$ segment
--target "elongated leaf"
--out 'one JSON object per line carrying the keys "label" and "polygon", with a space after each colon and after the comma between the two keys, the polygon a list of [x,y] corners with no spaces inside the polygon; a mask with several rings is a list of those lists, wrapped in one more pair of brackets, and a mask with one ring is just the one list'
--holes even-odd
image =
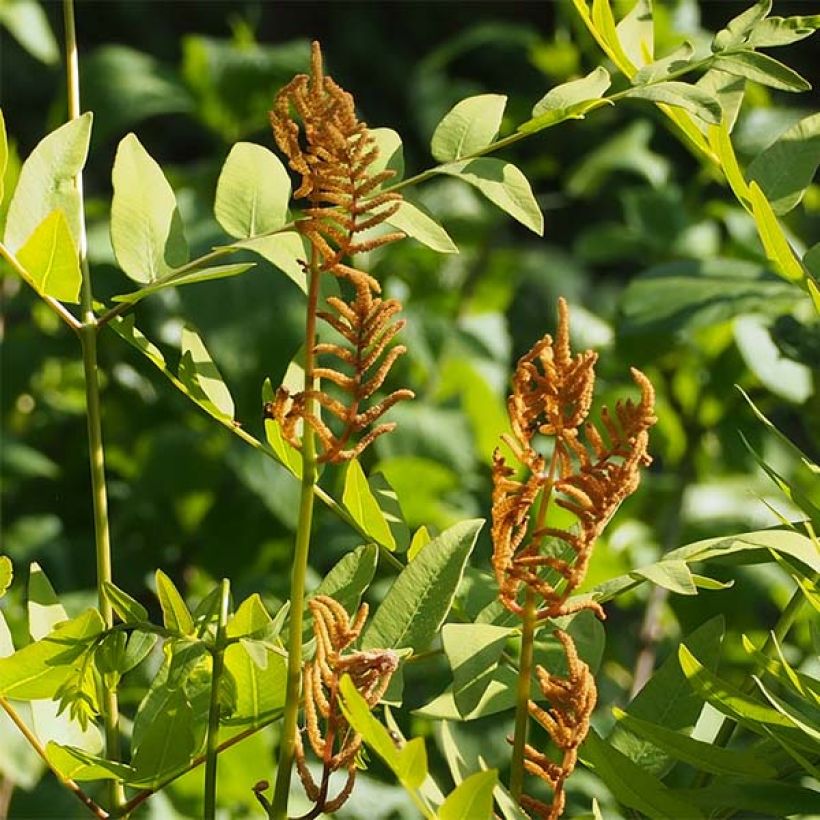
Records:
{"label": "elongated leaf", "polygon": [[776,214],[782,215],[794,208],[801,200],[805,190],[811,183],[820,164],[820,112],[799,121],[754,159],[747,169],[749,178],[757,182]]}
{"label": "elongated leaf", "polygon": [[617,800],[627,807],[635,809],[651,818],[693,818],[700,818],[704,816],[693,804],[674,795],[662,782],[639,767],[619,751],[598,736],[594,729],[590,729],[586,739],[580,750],[580,757],[586,763],[592,766],[595,772],[603,781]]}
{"label": "elongated leaf", "polygon": [[237,276],[256,266],[254,263],[236,263],[207,268],[177,275],[172,273],[160,280],[137,291],[113,297],[113,301],[134,304],[154,293],[169,287],[177,287],[207,281]]}
{"label": "elongated leaf", "polygon": [[820,799],[816,790],[806,788],[791,782],[762,781],[751,779],[745,779],[741,781],[723,781],[695,789],[676,789],[674,793],[684,799],[698,805],[708,812],[731,810],[732,814],[741,816],[745,813],[781,818],[794,816],[807,817],[816,816],[820,807]]}
{"label": "elongated leaf", "polygon": [[756,723],[763,723],[786,727],[794,727],[792,721],[772,708],[763,705],[753,700],[706,669],[683,644],[679,649],[679,658],[684,674],[700,695],[722,713],[742,722],[757,731]]}
{"label": "elongated leaf", "polygon": [[48,65],[53,65],[60,60],[60,51],[43,6],[34,0],[8,0],[0,4],[0,23],[31,56]]}
{"label": "elongated leaf", "polygon": [[521,125],[517,130],[528,133],[534,133],[542,128],[568,118],[582,118],[591,107],[598,104],[601,98],[611,84],[610,74],[602,67],[598,67],[584,77],[562,84],[550,90],[532,109],[532,119]]}
{"label": "elongated leaf", "polygon": [[[817,728],[818,723],[817,718],[804,713],[767,689],[759,678],[753,676],[755,683],[764,696],[775,709],[779,713],[790,720],[792,724],[809,737],[820,744],[820,733]],[[818,751],[820,751],[820,745],[818,745]]]}
{"label": "elongated leaf", "polygon": [[456,177],[474,186],[486,197],[498,207],[540,236],[543,232],[543,216],[533,194],[529,183],[523,173],[513,164],[492,158],[480,158],[466,161],[447,164],[436,168],[436,172]]}
{"label": "elongated leaf", "polygon": [[468,520],[455,525],[430,542],[396,579],[372,619],[362,638],[362,648],[392,648],[409,647],[418,652],[426,648],[432,640],[448,613],[467,561],[483,524],[483,520]]}
{"label": "elongated leaf", "polygon": [[405,199],[401,201],[398,210],[388,218],[387,222],[391,225],[430,248],[440,253],[458,253],[458,248],[442,226],[431,217],[425,210]]}
{"label": "elongated leaf", "polygon": [[716,98],[700,87],[683,82],[667,81],[644,86],[637,86],[625,92],[624,96],[631,98],[645,99],[657,103],[662,103],[683,109],[696,116],[707,124],[719,124],[722,117],[722,110],[719,102]]}
{"label": "elongated leaf", "polygon": [[64,780],[72,780],[80,782],[99,780],[121,780],[128,783],[135,775],[134,769],[129,765],[110,761],[101,756],[95,755],[78,748],[61,745],[50,740],[46,746],[46,755],[50,763]]}
{"label": "elongated leaf", "polygon": [[632,575],[636,575],[647,579],[659,586],[672,592],[683,595],[697,595],[697,589],[689,569],[685,562],[680,560],[673,561],[665,560],[633,571]]}
{"label": "elongated leaf", "polygon": [[457,708],[462,716],[469,715],[478,704],[487,687],[491,681],[507,639],[513,630],[486,624],[446,624],[442,629],[442,644],[453,674],[453,692]]}
{"label": "elongated leaf", "polygon": [[79,244],[80,200],[74,182],[74,177],[84,166],[88,149],[92,119],[91,113],[87,113],[76,119],[71,120],[42,139],[23,164],[14,194],[9,204],[3,244],[15,253],[49,214],[56,210],[63,212],[75,245]]}
{"label": "elongated leaf", "polygon": [[772,6],[772,0],[758,0],[752,7],[743,11],[729,22],[724,29],[717,32],[712,43],[712,51],[718,53],[734,47],[742,46],[746,41],[750,33],[762,20],[768,16]]}
{"label": "elongated leaf", "polygon": [[191,327],[186,325],[183,329],[181,339],[181,347],[182,355],[179,367],[179,380],[188,390],[192,398],[211,414],[220,419],[232,420],[234,416],[234,404],[230,392],[199,334]]}
{"label": "elongated leaf", "polygon": [[652,62],[654,54],[654,26],[652,6],[651,0],[636,0],[635,4],[616,26],[616,30],[619,41],[630,61],[638,68]]}
{"label": "elongated leaf", "polygon": [[506,95],[486,94],[468,98],[459,102],[448,112],[435,129],[431,143],[431,151],[434,158],[440,162],[450,162],[471,155],[489,145],[497,136],[507,99]]}
{"label": "elongated leaf", "polygon": [[95,609],[88,609],[76,618],[63,622],[39,640],[20,649],[13,655],[0,659],[0,695],[23,700],[49,699],[54,697],[58,689],[69,677],[78,673],[81,665],[80,659],[88,647],[91,640],[104,629],[103,620]]}
{"label": "elongated leaf", "polygon": [[384,170],[390,170],[394,172],[394,176],[376,189],[392,184],[402,179],[404,174],[404,161],[402,141],[400,136],[397,132],[389,128],[381,127],[368,129],[368,133],[373,139],[378,149],[378,155],[369,166],[369,174],[374,175]]}
{"label": "elongated leaf", "polygon": [[284,273],[305,293],[307,293],[307,277],[302,263],[307,259],[308,255],[306,251],[303,238],[296,231],[287,231],[279,233],[245,240],[236,244],[238,247],[250,250],[258,254]]}
{"label": "elongated leaf", "polygon": [[77,249],[73,242],[65,216],[61,210],[55,210],[38,226],[17,253],[18,260],[28,273],[28,281],[40,294],[71,303],[78,303],[82,277],[80,269]]}
{"label": "elongated leaf", "polygon": [[619,709],[613,709],[618,725],[649,741],[672,757],[703,771],[728,776],[774,777],[777,773],[775,768],[761,758],[749,752],[732,749],[725,749],[706,742],[696,740],[686,735],[634,717]]}
{"label": "elongated leaf", "polygon": [[68,615],[47,576],[37,562],[31,562],[27,590],[28,595],[27,608],[29,633],[32,639],[37,641],[49,634],[59,625],[68,620]]}
{"label": "elongated leaf", "polygon": [[146,608],[125,592],[111,582],[105,581],[103,585],[106,597],[114,610],[124,623],[133,623],[144,622],[148,620],[148,613]]}
{"label": "elongated leaf", "polygon": [[9,557],[4,555],[0,555],[0,599],[4,596],[12,582],[13,576],[13,566]]}
{"label": "elongated leaf", "polygon": [[748,35],[747,42],[748,47],[759,48],[786,45],[803,39],[812,35],[820,26],[820,15],[815,14],[806,16],[778,17],[769,17],[757,23]]}
{"label": "elongated leaf", "polygon": [[123,674],[135,668],[150,654],[158,639],[158,635],[151,633],[146,633],[138,631],[134,631],[129,635],[119,671]]}
{"label": "elongated leaf", "polygon": [[396,548],[395,540],[385,518],[383,513],[371,491],[366,478],[358,461],[354,459],[350,461],[346,470],[343,494],[343,504],[356,522],[375,542],[383,545],[392,550]]}
{"label": "elongated leaf", "polygon": [[407,551],[407,557],[408,561],[412,561],[426,545],[430,542],[431,538],[427,529],[425,526],[420,526],[413,536]]}
{"label": "elongated leaf", "polygon": [[410,540],[410,531],[406,521],[396,492],[382,472],[371,473],[367,480],[370,490],[377,502],[395,541],[395,550],[404,552],[408,547]]}
{"label": "elongated leaf", "polygon": [[464,820],[469,817],[478,820],[492,817],[493,801],[493,791],[498,781],[498,772],[494,769],[477,772],[469,776],[450,793],[437,812],[438,820]]}
{"label": "elongated leaf", "polygon": [[222,168],[217,185],[214,211],[217,221],[228,234],[237,238],[249,238],[273,231],[285,224],[291,189],[289,174],[279,159],[270,151],[262,146],[246,142],[239,142],[233,146]]}
{"label": "elongated leaf", "polygon": [[752,51],[742,51],[718,57],[713,64],[713,68],[748,79],[779,90],[794,92],[806,91],[811,89],[811,84],[795,71],[777,60],[765,54]]}
{"label": "elongated leaf", "polygon": [[618,67],[627,77],[631,77],[635,71],[635,67],[622,47],[615,23],[614,14],[609,0],[592,0],[591,15],[591,21],[600,41],[605,45],[605,49]]}
{"label": "elongated leaf", "polygon": [[188,260],[188,251],[174,193],[161,168],[148,153],[134,134],[129,134],[119,143],[112,173],[112,180],[114,191],[111,209],[111,240],[118,264],[131,279],[144,284],[154,283]]}
{"label": "elongated leaf", "polygon": [[156,588],[163,614],[163,621],[166,628],[182,635],[191,635],[194,631],[194,622],[190,612],[182,597],[173,582],[162,570],[158,569],[155,574]]}
{"label": "elongated leaf", "polygon": [[6,128],[2,109],[0,109],[0,203],[2,203],[4,196],[4,181],[5,173],[8,161],[8,146]]}

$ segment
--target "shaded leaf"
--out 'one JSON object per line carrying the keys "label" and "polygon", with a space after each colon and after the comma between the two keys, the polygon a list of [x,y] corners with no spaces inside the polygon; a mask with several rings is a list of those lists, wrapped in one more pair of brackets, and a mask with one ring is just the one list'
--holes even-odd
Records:
{"label": "shaded leaf", "polygon": [[644,86],[637,86],[624,92],[624,97],[643,99],[658,103],[662,103],[683,109],[696,116],[704,122],[710,124],[720,123],[722,116],[722,110],[720,104],[716,98],[702,88],[688,83],[673,81],[666,81]]}
{"label": "shaded leaf", "polygon": [[811,89],[811,84],[795,71],[772,57],[758,52],[746,50],[720,56],[713,62],[713,68],[742,77],[779,90],[794,92],[806,91]]}
{"label": "shaded leaf", "polygon": [[624,51],[630,60],[637,68],[652,62],[654,54],[654,26],[652,5],[651,0],[636,0],[635,4],[616,26],[618,39]]}
{"label": "shaded leaf", "polygon": [[125,592],[111,582],[103,581],[103,587],[105,595],[115,612],[124,623],[136,623],[148,621],[148,613],[146,608]]}
{"label": "shaded leaf", "polygon": [[43,7],[35,0],[4,0],[0,5],[0,22],[29,54],[47,65],[52,65],[58,62],[61,54]]}
{"label": "shaded leaf", "polygon": [[181,339],[181,349],[182,355],[179,366],[179,380],[188,390],[192,398],[211,414],[220,419],[232,420],[234,416],[234,404],[230,393],[218,369],[201,338],[193,328],[187,325],[183,327]]}
{"label": "shaded leaf", "polygon": [[50,740],[46,746],[46,756],[59,775],[65,780],[72,780],[81,782],[99,780],[120,780],[128,783],[133,777],[135,773],[133,768],[126,764],[110,761],[101,756],[92,754],[79,748],[61,745]]}
{"label": "shaded leaf", "polygon": [[171,273],[154,283],[137,291],[113,297],[113,301],[134,304],[154,293],[169,287],[177,287],[212,280],[231,277],[239,275],[254,267],[254,263],[237,263],[210,267],[181,274]]}

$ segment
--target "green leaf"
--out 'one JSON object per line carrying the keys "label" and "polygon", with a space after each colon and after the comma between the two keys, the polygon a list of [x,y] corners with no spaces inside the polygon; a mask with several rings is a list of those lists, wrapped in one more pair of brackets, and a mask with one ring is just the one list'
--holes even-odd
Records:
{"label": "green leaf", "polygon": [[593,0],[591,11],[591,22],[594,29],[608,54],[623,73],[629,78],[634,74],[635,68],[622,46],[620,40],[615,23],[613,11],[609,0]]}
{"label": "green leaf", "polygon": [[62,745],[50,740],[45,747],[46,756],[51,764],[63,780],[72,780],[80,782],[99,780],[120,780],[128,783],[135,775],[134,769],[126,764],[111,761],[78,748]]}
{"label": "green leaf", "polygon": [[262,146],[246,142],[239,142],[233,146],[222,168],[217,185],[214,209],[215,216],[221,227],[230,235],[236,238],[250,238],[276,230],[285,224],[291,191],[290,178],[282,162],[270,151]]}
{"label": "green leaf", "polygon": [[718,812],[724,813],[728,809],[734,816],[743,816],[747,814],[780,818],[797,816],[806,818],[816,816],[820,805],[817,790],[802,787],[793,782],[780,782],[745,779],[741,781],[722,781],[695,789],[676,789],[674,793],[689,801],[698,805],[711,814]]}
{"label": "green leaf", "polygon": [[817,724],[816,717],[804,713],[768,690],[757,676],[753,676],[754,681],[764,696],[775,709],[808,737],[820,743],[820,731],[816,728]]}
{"label": "green leaf", "polygon": [[398,210],[387,219],[387,223],[428,247],[440,253],[459,253],[458,248],[442,226],[419,206],[405,199],[399,204]]}
{"label": "green leaf", "polygon": [[[285,440],[279,425],[275,420],[266,416],[264,422],[266,440],[281,464],[297,478],[302,478],[302,459],[300,451],[295,448]],[[263,384],[262,393],[263,407],[274,400],[274,390],[269,378],[266,378]]]}
{"label": "green leaf", "polygon": [[491,681],[507,640],[513,630],[486,624],[446,624],[442,629],[442,644],[453,674],[453,692],[456,705],[461,715],[466,716],[474,710]]}
{"label": "green leaf", "polygon": [[131,785],[150,788],[155,788],[170,774],[186,766],[195,752],[195,738],[192,726],[194,722],[194,711],[183,688],[167,689],[167,694],[162,707],[161,715],[147,724],[134,751],[131,763],[136,773],[130,781]]}
{"label": "green leaf", "polygon": [[[460,721],[469,721],[506,711],[514,707],[516,702],[517,673],[507,666],[499,665],[492,673],[490,681],[476,706],[469,714],[462,716],[456,706],[452,687],[450,687],[419,709],[414,710],[414,714],[427,718]],[[537,693],[537,684],[533,684],[532,697],[540,697]]]}
{"label": "green leaf", "polygon": [[345,507],[350,513],[354,520],[375,542],[383,545],[391,550],[395,550],[396,543],[392,533],[383,513],[371,491],[363,471],[357,460],[353,459],[349,463],[346,471],[342,501]]}
{"label": "green leaf", "polygon": [[4,596],[11,584],[13,577],[13,566],[10,558],[4,555],[0,555],[0,599]]}
{"label": "green leaf", "polygon": [[518,127],[518,131],[524,133],[534,133],[544,128],[566,119],[582,119],[589,110],[605,103],[601,98],[611,84],[610,74],[602,67],[598,67],[584,77],[562,84],[548,91],[546,95],[538,101],[532,110],[532,118]]}
{"label": "green leaf", "polygon": [[194,631],[194,621],[188,608],[176,587],[169,577],[162,570],[157,569],[155,576],[156,588],[163,614],[163,622],[166,628],[181,635],[192,635]]}
{"label": "green leaf", "polygon": [[405,519],[397,493],[384,475],[380,472],[373,472],[367,479],[369,487],[380,508],[395,541],[397,551],[404,551],[408,548],[410,539],[410,531]]}
{"label": "green leaf", "polygon": [[141,632],[136,630],[129,635],[119,671],[121,675],[138,666],[150,653],[158,640],[158,634]]}
{"label": "green leaf", "polygon": [[135,315],[123,317],[114,317],[109,325],[113,331],[142,354],[160,370],[168,376],[173,378],[168,369],[162,351],[151,342],[135,325]]}
{"label": "green leaf", "polygon": [[737,75],[749,80],[780,90],[792,92],[803,92],[811,89],[811,84],[794,70],[770,56],[755,51],[741,51],[736,53],[724,55],[717,58],[712,65],[714,69]]}
{"label": "green leaf", "polygon": [[632,77],[632,84],[637,86],[665,79],[671,74],[685,69],[693,59],[695,50],[691,42],[685,41],[669,55],[645,65]]}
{"label": "green leaf", "polygon": [[440,162],[451,162],[473,154],[491,144],[498,133],[507,99],[505,95],[485,94],[467,98],[459,102],[448,112],[435,129],[431,143],[431,151],[434,158]]}
{"label": "green leaf", "polygon": [[734,47],[744,46],[750,33],[771,11],[772,0],[758,0],[752,7],[743,11],[729,22],[725,28],[717,32],[712,43],[712,51],[718,53]]}
{"label": "green leaf", "polygon": [[235,247],[246,249],[258,254],[284,273],[305,293],[307,293],[307,278],[303,263],[308,257],[303,238],[296,231],[287,231],[281,233],[250,239],[235,243]]}
{"label": "green leaf", "polygon": [[75,246],[79,246],[80,224],[80,199],[74,183],[74,178],[83,168],[87,155],[91,129],[92,113],[86,113],[80,117],[69,121],[42,139],[23,163],[15,190],[9,205],[3,243],[15,253],[49,214],[56,210],[61,210],[65,216]]}
{"label": "green leaf", "polygon": [[733,749],[726,749],[691,738],[683,733],[665,728],[654,723],[637,718],[615,707],[613,711],[619,726],[649,741],[675,759],[686,763],[700,770],[720,775],[735,776],[746,776],[763,778],[774,777],[777,773],[773,766],[751,752]]}
{"label": "green leaf", "polygon": [[424,650],[431,642],[449,611],[468,558],[484,521],[476,519],[462,522],[451,527],[424,547],[416,558],[410,562],[396,579],[373,617],[362,638],[362,648],[397,648],[410,647],[416,652]]}
{"label": "green leaf", "polygon": [[173,273],[169,274],[161,280],[131,293],[124,294],[113,297],[113,301],[134,304],[154,293],[169,287],[177,287],[207,281],[237,276],[255,267],[255,263],[237,263],[210,267],[182,274]]}
{"label": "green leaf", "polygon": [[374,175],[384,170],[390,170],[394,172],[394,176],[375,190],[380,190],[383,186],[392,184],[402,179],[404,174],[404,161],[402,141],[400,135],[393,129],[383,127],[368,129],[369,136],[373,139],[378,150],[378,155],[369,166],[369,174]]}
{"label": "green leaf", "polygon": [[124,623],[143,623],[148,621],[149,617],[146,608],[125,592],[111,582],[104,580],[103,587],[105,595],[112,607],[114,611]]}
{"label": "green leaf", "polygon": [[60,624],[68,620],[68,616],[53,587],[39,564],[33,562],[30,566],[27,592],[28,596],[27,607],[29,634],[36,641],[44,637]]}
{"label": "green leaf", "polygon": [[697,590],[688,567],[684,561],[678,560],[664,560],[648,566],[636,569],[630,574],[644,578],[661,587],[677,594],[686,595],[697,595]]}
{"label": "green leaf", "polygon": [[705,668],[683,644],[678,653],[681,666],[688,680],[700,695],[719,711],[743,723],[754,730],[759,731],[756,724],[763,723],[786,727],[794,727],[791,720],[778,712],[753,700]]}
{"label": "green leaf", "polygon": [[218,369],[201,338],[192,327],[187,325],[183,327],[181,339],[181,357],[179,367],[179,380],[187,389],[191,397],[208,412],[220,420],[234,420],[234,404],[230,393]]}
{"label": "green leaf", "polygon": [[417,529],[412,538],[407,551],[407,560],[412,561],[426,545],[430,542],[431,538],[426,526],[422,526]]}
{"label": "green leaf", "polygon": [[82,277],[77,249],[73,242],[65,216],[61,210],[55,210],[38,226],[17,253],[17,259],[26,270],[29,284],[39,293],[65,302],[78,303]]}
{"label": "green leaf", "polygon": [[437,817],[441,820],[465,820],[469,818],[476,820],[491,817],[493,812],[493,791],[498,781],[498,772],[494,769],[477,772],[469,776],[448,795],[445,801],[437,810]]}
{"label": "green leaf", "polygon": [[640,67],[652,62],[654,54],[654,26],[652,6],[651,0],[637,0],[634,6],[621,20],[616,27],[619,42],[627,56],[636,67]]}
{"label": "green leaf", "polygon": [[785,45],[801,40],[812,35],[820,26],[820,14],[806,16],[778,17],[769,17],[757,23],[750,32],[746,44],[752,48],[774,47]]}
{"label": "green leaf", "polygon": [[636,86],[624,92],[624,97],[648,100],[657,103],[662,103],[683,109],[697,117],[707,124],[717,124],[721,122],[722,110],[719,101],[713,96],[702,88],[688,83],[675,81],[666,81],[644,86]]}
{"label": "green leaf", "polygon": [[435,169],[436,172],[456,177],[477,188],[481,193],[502,210],[540,236],[543,232],[543,215],[536,201],[529,183],[523,173],[513,164],[492,158],[481,158],[443,165]]}
{"label": "green leaf", "polygon": [[614,797],[625,806],[635,809],[653,819],[682,818],[702,818],[703,814],[692,804],[676,796],[659,780],[635,764],[619,751],[598,736],[594,729],[590,729],[586,739],[580,750],[580,757],[587,765],[591,765],[597,775],[606,785]]}
{"label": "green leaf", "polygon": [[4,196],[4,182],[5,174],[8,162],[8,146],[5,122],[2,110],[0,108],[0,203],[2,203]]}
{"label": "green leaf", "polygon": [[188,260],[188,252],[174,192],[161,169],[132,132],[119,143],[112,172],[113,194],[111,209],[111,240],[118,264],[131,279],[143,284],[155,283]]}
{"label": "green leaf", "polygon": [[53,65],[59,61],[60,51],[50,26],[48,18],[42,5],[35,0],[4,0],[0,5],[0,25],[4,26],[29,54],[47,65]]}
{"label": "green leaf", "polygon": [[721,106],[723,114],[722,121],[729,132],[734,128],[737,119],[743,102],[746,85],[744,78],[711,68],[697,80],[696,85],[703,90],[717,99]]}
{"label": "green leaf", "polygon": [[807,187],[812,183],[820,163],[820,113],[816,113],[801,120],[780,136],[775,142],[756,157],[747,169],[749,179],[756,182],[769,201],[775,214],[781,215],[789,212],[800,202]]}
{"label": "green leaf", "polygon": [[54,697],[62,684],[70,677],[79,673],[83,656],[93,638],[100,634],[105,626],[97,610],[88,609],[76,618],[63,622],[39,640],[20,649],[13,655],[0,659],[0,695],[21,700],[49,699]]}

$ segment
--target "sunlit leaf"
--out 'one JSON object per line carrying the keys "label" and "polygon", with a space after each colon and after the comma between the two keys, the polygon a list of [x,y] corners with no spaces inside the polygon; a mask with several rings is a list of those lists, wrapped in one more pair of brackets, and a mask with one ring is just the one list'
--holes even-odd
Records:
{"label": "sunlit leaf", "polygon": [[431,141],[431,151],[434,158],[440,162],[451,162],[473,154],[489,145],[497,136],[507,99],[506,95],[486,94],[468,98],[456,104],[445,116],[437,126]]}
{"label": "sunlit leaf", "polygon": [[46,755],[51,765],[64,780],[73,780],[78,782],[101,780],[121,780],[127,782],[135,776],[134,768],[126,764],[110,761],[101,756],[92,754],[83,750],[49,741],[46,746]]}
{"label": "sunlit leaf", "polygon": [[0,108],[0,202],[2,202],[4,197],[4,179],[8,161],[8,146],[5,122],[2,110]]}
{"label": "sunlit leaf", "polygon": [[405,199],[399,205],[398,210],[387,219],[387,223],[398,229],[428,247],[440,253],[458,253],[458,248],[442,226],[419,206]]}
{"label": "sunlit leaf", "polygon": [[709,124],[716,124],[720,122],[722,117],[722,110],[720,104],[716,98],[700,87],[687,83],[675,81],[666,81],[643,86],[636,86],[626,91],[624,96],[631,98],[645,99],[657,103],[662,103],[683,109]]}
{"label": "sunlit leaf", "polygon": [[493,769],[474,773],[469,776],[448,795],[445,801],[437,810],[437,817],[441,820],[463,820],[467,818],[487,818],[492,815],[493,801],[493,791],[498,781],[498,772]]}
{"label": "sunlit leaf", "polygon": [[218,266],[214,266],[181,274],[170,273],[162,279],[139,290],[113,297],[113,301],[134,304],[154,293],[170,287],[176,287],[208,281],[236,276],[244,273],[255,266],[254,263],[237,263]]}
{"label": "sunlit leaf", "polygon": [[601,98],[611,84],[610,74],[602,67],[598,67],[586,76],[560,85],[550,90],[532,109],[532,119],[519,126],[518,130],[525,133],[534,133],[543,128],[568,118],[582,118],[587,111],[602,104]]}
{"label": "sunlit leaf", "polygon": [[4,555],[0,555],[0,599],[4,596],[12,582],[13,576],[13,566],[10,558]]}
{"label": "sunlit leaf", "polygon": [[173,582],[162,570],[158,569],[155,574],[156,588],[163,614],[163,622],[166,628],[181,635],[191,635],[194,631],[194,622],[190,612],[182,597]]}
{"label": "sunlit leaf", "polygon": [[678,560],[666,560],[634,570],[632,574],[645,578],[659,586],[672,592],[683,595],[697,595],[697,590],[688,567],[684,561]]}
{"label": "sunlit leaf", "polygon": [[346,469],[342,500],[345,507],[359,526],[377,543],[381,544],[392,550],[396,549],[396,543],[390,528],[380,507],[369,486],[366,478],[358,461],[354,459],[350,461]]}
{"label": "sunlit leaf", "polygon": [[109,581],[103,581],[103,587],[105,595],[114,610],[124,623],[136,623],[148,621],[148,613],[144,606],[118,587]]}
{"label": "sunlit leaf", "polygon": [[746,41],[750,33],[771,11],[772,0],[759,0],[750,8],[745,10],[728,22],[725,28],[717,32],[712,42],[712,51],[718,53],[734,47],[742,46]]}
{"label": "sunlit leaf", "polygon": [[654,26],[652,5],[651,0],[637,0],[632,8],[620,21],[616,26],[616,30],[619,41],[630,61],[638,68],[652,62],[654,54]]}
{"label": "sunlit leaf", "polygon": [[210,413],[218,418],[232,420],[234,416],[234,404],[230,392],[199,334],[187,324],[182,330],[181,343],[181,356],[179,368],[179,380],[188,389],[192,398]]}
{"label": "sunlit leaf", "polygon": [[758,52],[744,50],[736,53],[720,55],[712,64],[715,69],[740,76],[746,79],[780,90],[794,92],[803,92],[811,89],[811,84],[795,71],[772,57]]}

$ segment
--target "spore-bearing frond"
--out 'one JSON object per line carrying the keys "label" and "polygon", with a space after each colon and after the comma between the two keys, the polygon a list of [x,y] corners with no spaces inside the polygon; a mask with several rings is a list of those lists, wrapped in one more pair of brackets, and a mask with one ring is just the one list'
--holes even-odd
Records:
{"label": "spore-bearing frond", "polygon": [[[270,117],[276,141],[302,180],[294,196],[308,198],[309,204],[297,226],[319,258],[318,272],[328,272],[348,282],[354,295],[348,299],[327,298],[328,309],[315,314],[342,336],[342,343],[317,342],[312,348],[316,357],[331,356],[338,361],[314,367],[311,376],[335,384],[342,396],[332,395],[323,389],[314,389],[291,396],[281,387],[272,409],[285,437],[296,447],[300,446],[298,427],[302,420],[314,430],[323,448],[318,462],[342,462],[356,457],[376,438],[394,428],[392,423],[375,424],[396,402],[414,397],[409,389],[396,390],[372,404],[373,396],[382,386],[394,362],[406,349],[402,346],[387,347],[405,323],[392,320],[402,307],[396,299],[378,299],[381,287],[375,278],[345,261],[356,254],[367,252],[404,236],[401,232],[362,235],[384,223],[400,207],[400,194],[377,190],[394,175],[392,170],[370,171],[379,151],[365,124],[357,119],[353,98],[323,73],[321,52],[318,43],[313,43],[311,76],[298,75],[278,93]],[[335,420],[334,429],[320,416],[322,409]],[[291,115],[292,107],[301,121],[301,128]]]}

